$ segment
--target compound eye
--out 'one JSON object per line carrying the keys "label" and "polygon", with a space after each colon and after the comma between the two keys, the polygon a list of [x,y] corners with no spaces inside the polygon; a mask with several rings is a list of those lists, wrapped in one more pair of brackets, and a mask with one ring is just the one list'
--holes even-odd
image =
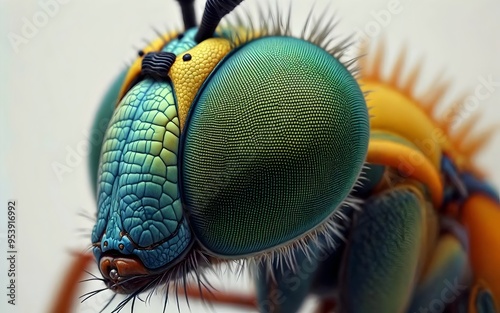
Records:
{"label": "compound eye", "polygon": [[316,45],[292,37],[265,37],[246,43],[222,61],[202,87],[190,110],[182,139],[182,157],[181,179],[183,199],[193,231],[201,244],[212,253],[222,257],[237,257],[266,251],[300,238],[329,218],[348,196],[359,175],[366,156],[369,132],[369,120],[364,96],[354,78],[338,60]]}

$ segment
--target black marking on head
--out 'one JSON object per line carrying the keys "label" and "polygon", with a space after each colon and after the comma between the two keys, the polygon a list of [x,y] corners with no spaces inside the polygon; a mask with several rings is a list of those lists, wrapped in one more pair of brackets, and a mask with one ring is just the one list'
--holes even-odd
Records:
{"label": "black marking on head", "polygon": [[138,52],[138,56],[140,57],[143,57],[145,54],[143,50],[139,50]]}
{"label": "black marking on head", "polygon": [[192,58],[191,54],[187,53],[188,54],[184,54],[183,57],[183,61],[190,61]]}
{"label": "black marking on head", "polygon": [[244,0],[207,0],[204,12],[200,26],[197,33],[195,37],[195,42],[199,43],[204,40],[212,37],[214,32],[222,18],[230,12]]}
{"label": "black marking on head", "polygon": [[181,34],[178,34],[177,38],[178,40],[182,40],[184,37],[184,33],[179,33]]}
{"label": "black marking on head", "polygon": [[142,65],[141,74],[151,77],[158,80],[166,80],[168,77],[168,73],[172,65],[175,61],[176,55],[170,52],[162,52],[155,52],[149,53],[145,55],[142,61]]}

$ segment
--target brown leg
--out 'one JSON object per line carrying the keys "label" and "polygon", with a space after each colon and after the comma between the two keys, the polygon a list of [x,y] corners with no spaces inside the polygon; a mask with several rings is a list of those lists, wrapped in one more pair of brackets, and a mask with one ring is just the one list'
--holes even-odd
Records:
{"label": "brown leg", "polygon": [[77,296],[78,284],[83,278],[85,273],[85,270],[93,259],[93,256],[90,254],[85,254],[77,253],[75,260],[71,265],[69,269],[64,278],[59,290],[56,294],[56,298],[52,306],[49,311],[49,313],[68,313],[72,312],[71,306],[74,300]]}
{"label": "brown leg", "polygon": [[256,301],[255,297],[256,296],[238,293],[223,292],[215,290],[210,290],[205,287],[201,286],[201,293],[198,285],[190,284],[186,286],[186,290],[183,288],[179,288],[178,291],[179,294],[186,294],[188,297],[202,299],[208,302],[211,302],[219,304],[233,305],[246,307],[254,309],[256,308]]}

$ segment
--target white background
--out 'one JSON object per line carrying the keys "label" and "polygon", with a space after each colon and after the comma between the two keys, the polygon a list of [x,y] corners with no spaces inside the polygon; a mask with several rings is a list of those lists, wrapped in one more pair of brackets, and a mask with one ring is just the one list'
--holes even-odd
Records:
{"label": "white background", "polygon": [[[68,150],[77,150],[88,141],[87,135],[99,101],[111,81],[143,45],[143,38],[149,40],[155,37],[152,27],[164,30],[182,27],[178,6],[173,0],[134,1],[130,0],[60,0],[55,13],[36,27],[36,34],[25,37],[26,41],[17,45],[11,42],[13,34],[23,36],[23,26],[44,12],[42,1],[0,0],[0,150],[0,187],[0,218],[3,237],[0,237],[0,312],[45,312],[54,296],[54,291],[71,260],[68,251],[83,249],[89,245],[88,235],[92,223],[77,214],[83,211],[93,215],[95,204],[90,188],[84,151],[70,166],[71,170],[58,178],[53,169],[54,163],[67,164]],[[440,72],[453,83],[446,101],[464,92],[473,94],[482,77],[500,81],[500,1],[463,1],[453,0],[431,1],[397,0],[400,13],[390,15],[390,20],[379,22],[373,13],[388,9],[391,0],[368,1],[338,0],[330,2],[329,9],[341,20],[335,32],[339,35],[359,34],[359,30],[370,27],[372,40],[376,42],[383,37],[388,49],[389,66],[401,48],[407,44],[411,65],[422,57],[425,64],[419,90],[424,90]],[[6,307],[5,219],[8,199],[18,199],[18,283],[16,308]],[[495,137],[479,158],[479,163],[488,173],[493,184],[500,188],[500,167],[496,165],[500,149],[500,135]],[[500,122],[500,86],[491,95],[472,110],[485,113],[477,129]],[[292,7],[293,29],[300,31],[312,1],[295,0]],[[79,305],[77,312],[98,312],[106,297],[98,297],[95,301]],[[160,312],[161,296],[157,296],[151,305],[158,308],[150,309],[139,301],[135,312]],[[250,291],[247,282],[228,276],[222,281]],[[317,0],[315,6],[319,15],[329,1]],[[246,0],[245,7],[252,9],[264,1]],[[234,308],[213,307],[212,312],[237,312]],[[204,307],[192,302],[192,312],[202,312]],[[279,5],[287,12],[290,1],[278,1]],[[197,1],[198,12],[202,12],[203,2]],[[170,305],[167,312],[177,312],[177,307]]]}

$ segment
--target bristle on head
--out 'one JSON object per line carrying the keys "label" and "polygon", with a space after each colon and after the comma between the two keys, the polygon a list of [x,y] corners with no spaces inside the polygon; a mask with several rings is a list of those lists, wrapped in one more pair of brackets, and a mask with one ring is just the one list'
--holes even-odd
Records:
{"label": "bristle on head", "polygon": [[292,9],[291,5],[287,8],[282,8],[277,1],[275,6],[269,3],[259,5],[257,9],[257,14],[252,15],[251,10],[245,9],[244,5],[237,8],[233,12],[223,19],[223,23],[219,30],[224,30],[222,36],[229,40],[233,48],[237,47],[252,40],[263,37],[276,36],[290,36],[302,39],[312,43],[320,47],[337,59],[349,70],[354,77],[357,77],[359,67],[358,62],[359,57],[353,57],[348,55],[348,50],[354,43],[353,38],[349,36],[341,38],[338,37],[335,31],[338,21],[328,8],[315,9],[311,9],[300,32],[296,35],[292,29]]}

